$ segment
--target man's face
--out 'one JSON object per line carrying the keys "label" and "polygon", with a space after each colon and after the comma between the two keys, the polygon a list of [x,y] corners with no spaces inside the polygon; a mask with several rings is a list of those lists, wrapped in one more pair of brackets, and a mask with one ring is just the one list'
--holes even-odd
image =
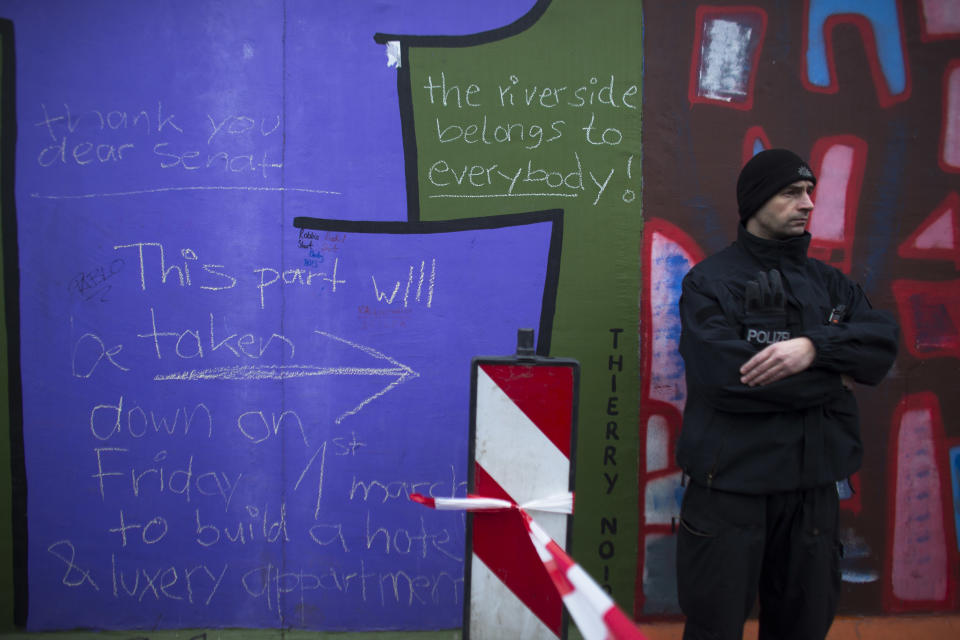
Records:
{"label": "man's face", "polygon": [[759,237],[774,240],[783,240],[803,234],[814,206],[811,197],[814,186],[813,181],[801,180],[788,185],[769,200],[746,222],[747,231]]}

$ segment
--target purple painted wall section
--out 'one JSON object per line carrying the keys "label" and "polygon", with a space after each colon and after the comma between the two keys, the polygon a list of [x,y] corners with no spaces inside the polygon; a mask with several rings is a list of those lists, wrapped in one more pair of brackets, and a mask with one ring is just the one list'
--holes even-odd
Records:
{"label": "purple painted wall section", "polygon": [[[545,272],[550,223],[514,227],[426,234],[312,230],[315,247],[297,248],[294,238],[283,262],[246,263],[204,246],[197,253],[218,256],[217,275],[193,267],[189,285],[163,286],[158,247],[141,243],[106,252],[125,260],[108,293],[80,302],[68,317],[44,313],[57,289],[27,280],[38,294],[24,299],[23,314],[35,320],[24,333],[25,354],[23,370],[30,524],[30,624],[32,628],[110,627],[283,626],[336,629],[381,627],[438,628],[458,626],[462,604],[463,526],[459,514],[427,518],[406,501],[412,491],[450,497],[466,492],[468,385],[449,385],[469,367],[470,357],[512,337],[517,324],[536,326],[544,283],[516,275]],[[171,281],[177,281],[184,262],[165,246]],[[308,254],[323,261],[320,269],[299,266]],[[237,278],[237,287],[212,291],[228,277]]]}
{"label": "purple painted wall section", "polygon": [[510,353],[519,327],[540,327],[544,305],[556,291],[558,211],[451,223],[407,223],[404,165],[395,77],[374,32],[467,33],[508,24],[529,9],[529,3],[499,2],[451,7],[441,2],[385,5],[291,2],[72,3],[7,3],[1,13],[15,25],[18,129],[16,198],[19,239],[23,453],[27,471],[28,629],[224,627],[334,629],[429,629],[458,627],[463,614],[463,517],[410,508],[408,494],[464,495],[468,475],[469,361],[474,355]]}
{"label": "purple painted wall section", "polygon": [[388,68],[385,48],[373,42],[374,33],[462,34],[506,25],[525,13],[533,2],[448,3],[432,1],[377,5],[291,0],[287,2],[170,2],[148,5],[119,2],[11,2],[0,13],[14,22],[17,46],[18,113],[20,118],[18,200],[22,209],[31,198],[74,197],[143,191],[210,187],[288,189],[286,206],[300,204],[317,208],[319,217],[358,220],[406,220],[402,145],[396,90],[396,69]]}

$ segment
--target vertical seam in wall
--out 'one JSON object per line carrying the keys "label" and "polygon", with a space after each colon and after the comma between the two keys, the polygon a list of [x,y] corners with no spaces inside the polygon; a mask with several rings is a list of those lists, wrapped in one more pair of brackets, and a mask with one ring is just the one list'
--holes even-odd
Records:
{"label": "vertical seam in wall", "polygon": [[[285,260],[285,192],[286,182],[285,178],[287,135],[286,127],[287,119],[287,42],[287,0],[282,3],[281,28],[281,146],[280,189],[280,213],[279,220],[281,244],[279,269],[282,273]],[[280,467],[281,489],[280,502],[281,518],[286,496],[286,447],[281,437],[280,448]],[[285,288],[281,286],[280,319],[280,334],[285,336],[285,317],[286,301]],[[281,570],[286,571],[287,551],[284,537],[281,534],[279,541],[281,546]],[[285,411],[286,400],[285,396],[286,384],[281,374],[280,383],[281,400],[280,415]],[[283,623],[283,603],[278,601],[278,612]],[[280,359],[281,371],[285,358],[285,351],[281,349]],[[281,638],[285,637],[287,624],[281,624]],[[278,594],[280,599],[286,600],[283,594]]]}
{"label": "vertical seam in wall", "polygon": [[13,22],[0,19],[0,46],[2,50],[2,63],[0,97],[0,190],[0,224],[2,228],[3,292],[5,321],[8,375],[7,388],[10,451],[11,529],[13,556],[10,561],[13,584],[13,626],[26,626],[28,610],[27,559],[28,555],[27,494],[23,424],[20,331],[20,290],[18,229],[15,192],[16,146],[18,133],[16,117],[16,66]]}

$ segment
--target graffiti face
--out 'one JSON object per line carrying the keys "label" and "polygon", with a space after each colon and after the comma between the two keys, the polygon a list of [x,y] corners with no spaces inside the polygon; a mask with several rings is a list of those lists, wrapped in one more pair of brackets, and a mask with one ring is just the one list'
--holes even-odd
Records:
{"label": "graffiti face", "polygon": [[754,235],[765,239],[780,240],[803,234],[814,205],[811,196],[814,184],[810,181],[797,181],[784,188],[764,204],[746,223],[747,230]]}

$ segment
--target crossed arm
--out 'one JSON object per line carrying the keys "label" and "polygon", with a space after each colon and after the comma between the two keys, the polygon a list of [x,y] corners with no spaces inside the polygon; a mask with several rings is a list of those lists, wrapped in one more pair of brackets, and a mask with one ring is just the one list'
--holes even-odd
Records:
{"label": "crossed arm", "polygon": [[716,296],[688,278],[685,282],[680,303],[682,326],[680,350],[685,362],[689,385],[694,385],[707,401],[718,409],[745,412],[771,411],[821,404],[830,396],[850,386],[853,380],[874,385],[880,381],[895,358],[897,338],[896,323],[884,313],[873,310],[858,291],[851,290],[847,322],[805,330],[802,336],[771,344],[758,351],[740,335],[740,330],[724,313]]}
{"label": "crossed arm", "polygon": [[[768,346],[756,354],[740,367],[741,382],[750,387],[761,386],[777,381],[805,370],[813,363],[816,357],[816,349],[812,341],[805,336],[776,343]],[[841,383],[848,389],[852,389],[853,379],[845,374],[841,374]]]}

